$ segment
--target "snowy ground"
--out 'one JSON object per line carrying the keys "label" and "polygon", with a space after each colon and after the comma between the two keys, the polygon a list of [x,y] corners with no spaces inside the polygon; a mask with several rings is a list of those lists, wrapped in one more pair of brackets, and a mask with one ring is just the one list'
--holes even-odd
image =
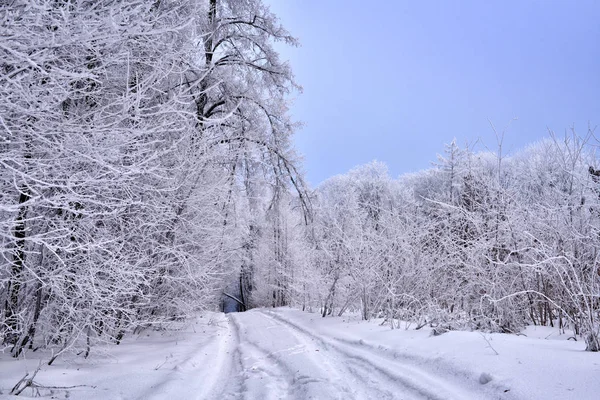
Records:
{"label": "snowy ground", "polygon": [[[454,332],[431,338],[429,329],[390,330],[389,326],[379,326],[378,321],[362,322],[353,317],[323,319],[314,314],[282,308],[257,310],[234,314],[207,314],[178,332],[148,332],[111,347],[87,361],[75,356],[58,361],[52,367],[44,366],[34,381],[41,385],[58,387],[77,386],[69,389],[40,389],[40,394],[49,398],[96,399],[364,399],[598,399],[600,395],[600,355],[584,352],[585,343],[570,341],[550,328],[529,328],[523,336]],[[30,352],[28,360],[14,360],[4,355],[0,356],[0,399],[15,398],[7,394],[27,369],[34,370],[39,361]],[[33,396],[28,388],[22,395]]]}

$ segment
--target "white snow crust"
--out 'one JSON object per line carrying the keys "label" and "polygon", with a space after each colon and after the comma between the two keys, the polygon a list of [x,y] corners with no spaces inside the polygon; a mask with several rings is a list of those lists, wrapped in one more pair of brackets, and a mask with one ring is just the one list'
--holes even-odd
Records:
{"label": "white snow crust", "polygon": [[[600,354],[584,352],[585,343],[568,340],[569,334],[559,335],[557,328],[529,327],[524,336],[451,331],[439,336],[431,336],[431,328],[414,329],[414,325],[392,330],[380,320],[362,321],[356,315],[322,318],[317,314],[285,308],[278,308],[228,314],[208,313],[182,328],[172,331],[147,331],[127,339],[118,346],[109,346],[87,360],[73,354],[59,359],[51,366],[43,365],[35,380],[40,386],[39,395],[46,398],[97,399],[436,399],[597,399],[600,392]],[[0,399],[17,398],[8,394],[12,386],[28,371],[33,371],[47,354],[30,351],[25,359],[14,360],[6,354],[0,355]],[[39,393],[27,388],[19,398],[35,396]]]}

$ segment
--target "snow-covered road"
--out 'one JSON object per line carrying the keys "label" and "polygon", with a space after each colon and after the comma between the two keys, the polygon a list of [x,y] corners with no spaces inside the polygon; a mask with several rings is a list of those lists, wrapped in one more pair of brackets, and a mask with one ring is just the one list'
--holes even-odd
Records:
{"label": "snow-covered road", "polygon": [[557,329],[548,327],[529,327],[523,336],[452,331],[433,338],[429,326],[416,331],[410,324],[393,331],[380,320],[362,321],[356,315],[322,318],[317,314],[286,308],[277,308],[228,314],[205,312],[196,319],[177,323],[168,330],[149,330],[130,336],[119,345],[96,349],[94,355],[87,360],[76,354],[68,354],[49,367],[45,363],[50,354],[36,351],[19,360],[0,354],[0,399],[10,399],[9,390],[27,372],[42,366],[35,380],[38,387],[34,390],[27,389],[22,395],[35,397],[39,392],[42,397],[94,400],[152,400],[205,399],[209,400],[316,399],[534,399],[538,400],[597,399],[600,391],[600,382],[595,378],[600,371],[599,355],[583,351],[586,343],[566,340],[570,334],[560,334]]}
{"label": "snow-covered road", "polygon": [[445,377],[435,373],[435,368],[425,367],[417,360],[390,355],[385,351],[367,347],[359,342],[355,343],[315,334],[303,326],[287,318],[279,311],[260,309],[243,313],[229,314],[229,328],[233,334],[226,339],[229,350],[222,353],[217,362],[221,367],[217,375],[223,376],[213,382],[223,387],[212,387],[211,392],[215,399],[465,399],[477,399],[494,398],[481,384],[467,380],[462,382],[454,375]]}

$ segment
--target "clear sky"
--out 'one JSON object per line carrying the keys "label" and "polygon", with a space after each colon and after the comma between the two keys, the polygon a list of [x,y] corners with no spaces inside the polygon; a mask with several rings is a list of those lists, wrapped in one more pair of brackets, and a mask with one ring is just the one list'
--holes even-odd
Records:
{"label": "clear sky", "polygon": [[583,135],[589,124],[600,124],[600,0],[423,1],[419,0],[265,0],[283,24],[303,44],[299,49],[281,48],[282,57],[290,61],[304,93],[297,97],[291,110],[293,117],[306,125],[297,132],[295,142],[303,157],[308,180],[314,187],[330,176],[346,172],[353,167],[376,159],[388,165],[392,176],[428,168],[447,143],[456,138],[459,145],[478,141],[494,151],[496,140],[488,119],[501,131],[510,123],[505,135],[505,152],[513,153],[528,144],[548,136],[548,128],[561,135],[573,125]]}

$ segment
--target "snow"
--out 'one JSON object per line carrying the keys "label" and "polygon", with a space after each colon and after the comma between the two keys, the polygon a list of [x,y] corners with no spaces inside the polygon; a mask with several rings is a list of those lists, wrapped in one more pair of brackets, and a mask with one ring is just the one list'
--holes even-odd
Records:
{"label": "snow", "polygon": [[[150,330],[126,339],[118,346],[108,346],[87,360],[73,354],[59,359],[51,366],[43,365],[34,382],[54,389],[40,389],[40,395],[50,398],[92,399],[315,399],[597,399],[600,392],[600,354],[584,352],[584,342],[567,340],[570,336],[550,327],[529,327],[523,332],[525,336],[451,331],[439,336],[431,336],[431,328],[392,329],[378,320],[363,322],[356,315],[322,318],[317,314],[285,308],[252,310],[245,313],[207,313],[176,330],[158,332]],[[15,398],[7,393],[26,371],[35,371],[40,357],[47,359],[48,354],[28,352],[25,359],[15,360],[4,354],[0,356],[0,399]],[[34,395],[31,389],[26,389],[20,397]],[[69,389],[55,388],[77,386]]]}
{"label": "snow", "polygon": [[[358,317],[332,318],[322,318],[316,314],[303,313],[288,309],[278,309],[277,313],[294,324],[310,330],[316,335],[341,343],[353,344],[355,349],[362,348],[376,354],[384,354],[404,361],[407,366],[415,366],[455,384],[461,383],[475,389],[474,382],[487,389],[492,398],[548,399],[599,399],[600,380],[596,379],[600,370],[600,354],[585,352],[585,342],[567,340],[572,334],[560,335],[558,329],[546,327],[528,327],[523,333],[528,336],[453,331],[437,336],[431,336],[430,328],[414,329],[414,325],[407,330],[401,329],[391,330],[388,325],[380,326],[381,321],[361,322]],[[480,396],[463,398],[484,398]]]}
{"label": "snow", "polygon": [[[67,386],[86,385],[66,390],[56,389],[40,391],[42,395],[57,398],[100,400],[109,399],[186,399],[215,397],[211,390],[225,385],[231,365],[229,355],[232,338],[225,315],[220,313],[207,313],[191,323],[172,331],[147,331],[137,336],[127,338],[118,346],[110,345],[100,354],[94,354],[87,360],[72,354],[58,360],[51,366],[43,365],[34,382],[44,386]],[[15,397],[6,396],[10,389],[24,374],[26,370],[32,372],[38,365],[39,353],[28,352],[26,360],[13,360],[7,353],[0,358],[0,386],[0,399]],[[23,394],[32,395],[31,389],[26,389]],[[42,358],[47,361],[48,354]]]}

